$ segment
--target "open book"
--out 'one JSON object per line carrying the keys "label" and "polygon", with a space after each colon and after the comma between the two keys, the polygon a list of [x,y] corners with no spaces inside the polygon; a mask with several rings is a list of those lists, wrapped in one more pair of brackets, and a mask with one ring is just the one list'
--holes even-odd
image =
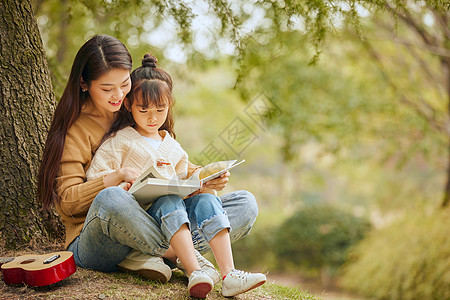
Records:
{"label": "open book", "polygon": [[129,190],[133,195],[142,207],[146,207],[160,197],[167,195],[177,195],[182,198],[183,198],[201,188],[204,183],[218,177],[223,174],[228,170],[244,162],[245,160],[238,162],[235,160],[230,160],[228,161],[221,161],[208,164],[199,171],[195,172],[192,176],[185,180],[169,179],[163,177],[154,166],[152,166],[142,173],[135,181]]}

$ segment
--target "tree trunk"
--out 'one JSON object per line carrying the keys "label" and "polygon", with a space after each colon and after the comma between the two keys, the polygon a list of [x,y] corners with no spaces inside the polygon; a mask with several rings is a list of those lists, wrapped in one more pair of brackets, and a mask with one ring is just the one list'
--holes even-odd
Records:
{"label": "tree trunk", "polygon": [[36,187],[38,170],[45,140],[55,106],[54,95],[52,89],[50,76],[37,23],[33,13],[30,1],[16,0],[7,0],[0,2],[0,152],[1,163],[0,168],[0,230],[1,246],[9,248],[16,248],[20,246],[31,246],[62,235],[61,226],[54,213],[45,213],[36,199]]}

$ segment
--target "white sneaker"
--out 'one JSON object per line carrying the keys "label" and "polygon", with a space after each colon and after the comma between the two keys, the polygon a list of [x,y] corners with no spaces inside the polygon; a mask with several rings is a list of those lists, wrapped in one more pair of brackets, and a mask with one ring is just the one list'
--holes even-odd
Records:
{"label": "white sneaker", "polygon": [[[207,273],[213,281],[214,285],[218,283],[220,280],[220,276],[216,269],[215,269],[214,265],[201,255],[198,251],[194,249],[196,256],[198,262],[201,269],[207,272]],[[187,277],[187,273],[180,261],[178,258],[176,264],[177,268],[181,270]]]}
{"label": "white sneaker", "polygon": [[132,250],[123,261],[120,262],[117,266],[121,269],[125,271],[138,274],[147,279],[160,281],[162,283],[166,283],[171,278],[172,272],[169,266],[166,265],[161,257],[153,256],[146,254],[136,250]]}
{"label": "white sneaker", "polygon": [[250,273],[239,270],[233,269],[227,274],[222,283],[222,296],[229,297],[234,296],[238,294],[246,292],[260,286],[266,282],[266,276],[261,273]]}
{"label": "white sneaker", "polygon": [[212,289],[214,285],[212,280],[206,271],[200,269],[193,272],[191,274],[189,278],[188,289],[190,296],[194,297],[195,298],[205,298],[207,295]]}

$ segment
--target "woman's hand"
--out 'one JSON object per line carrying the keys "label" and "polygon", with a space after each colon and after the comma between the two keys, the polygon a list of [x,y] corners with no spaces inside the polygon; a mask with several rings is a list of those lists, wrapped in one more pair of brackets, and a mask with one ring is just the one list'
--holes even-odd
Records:
{"label": "woman's hand", "polygon": [[139,170],[135,168],[125,167],[111,173],[103,177],[103,180],[105,187],[116,186],[123,182],[129,183],[127,185],[129,188],[130,186],[141,173],[140,170]]}
{"label": "woman's hand", "polygon": [[220,191],[225,188],[229,180],[228,177],[230,176],[230,172],[228,170],[227,172],[223,174],[219,177],[206,182],[203,186],[209,189],[213,189],[217,191]]}

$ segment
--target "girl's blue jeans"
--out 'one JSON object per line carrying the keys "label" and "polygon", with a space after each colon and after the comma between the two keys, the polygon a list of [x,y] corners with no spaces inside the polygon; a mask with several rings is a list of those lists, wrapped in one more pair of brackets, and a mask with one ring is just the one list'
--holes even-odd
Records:
{"label": "girl's blue jeans", "polygon": [[168,242],[172,237],[180,228],[184,224],[188,224],[192,232],[193,240],[197,241],[204,238],[208,243],[216,234],[224,229],[230,229],[230,223],[226,214],[222,207],[221,199],[209,193],[204,193],[193,196],[184,200],[182,198],[172,195],[164,196],[158,199],[147,211],[157,222],[160,226],[163,235]]}
{"label": "girl's blue jeans", "polygon": [[[236,191],[220,197],[222,210],[218,209],[219,199],[209,194],[202,194],[189,198],[184,201],[187,218],[181,216],[180,209],[173,209],[174,203],[179,202],[179,197],[167,196],[163,198],[169,199],[172,205],[165,205],[157,207],[159,200],[154,203],[147,212],[142,209],[132,195],[119,187],[109,187],[100,192],[91,204],[81,234],[69,245],[68,250],[74,253],[75,262],[78,266],[103,271],[117,271],[116,265],[122,261],[133,248],[144,253],[157,256],[161,256],[168,250],[170,237],[177,231],[177,224],[173,225],[165,221],[168,217],[167,212],[171,211],[177,215],[172,218],[183,224],[189,221],[194,247],[202,253],[210,249],[208,243],[213,236],[222,229],[231,227],[230,238],[232,242],[246,236],[250,231],[258,213],[256,201],[253,195],[246,191]],[[156,219],[150,215],[153,206]],[[212,204],[209,209],[207,203]]]}

